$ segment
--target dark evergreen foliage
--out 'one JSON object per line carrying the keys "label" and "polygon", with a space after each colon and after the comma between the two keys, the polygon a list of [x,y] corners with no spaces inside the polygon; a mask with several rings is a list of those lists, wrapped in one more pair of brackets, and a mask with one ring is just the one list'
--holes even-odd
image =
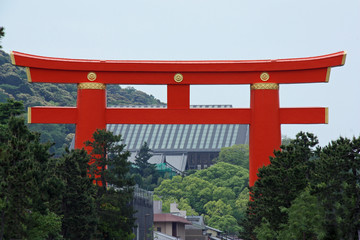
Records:
{"label": "dark evergreen foliage", "polygon": [[131,170],[131,172],[133,175],[136,184],[138,184],[140,188],[150,191],[153,191],[155,187],[156,187],[160,184],[158,184],[160,177],[162,181],[162,179],[159,173],[156,169],[156,164],[153,164],[149,163],[149,159],[153,156],[149,147],[147,143],[148,142],[144,142],[139,151],[135,157],[135,163]]}
{"label": "dark evergreen foliage", "polygon": [[145,93],[141,91],[139,91],[132,87],[122,88],[117,85],[107,85],[107,103],[109,106],[126,105],[165,105],[161,101],[157,99],[153,96]]}
{"label": "dark evergreen foliage", "polygon": [[259,170],[259,179],[251,189],[252,200],[248,202],[247,219],[241,223],[244,227],[242,237],[246,239],[358,239],[360,227],[360,138],[355,138],[351,140],[343,138],[331,142],[328,146],[315,148],[318,140],[310,133],[299,133],[295,140],[291,140],[289,144],[281,147],[282,151],[275,152],[275,158],[271,158],[271,164]]}
{"label": "dark evergreen foliage", "polygon": [[6,125],[1,125],[0,158],[0,219],[1,223],[0,234],[0,239],[30,239],[50,237],[54,238],[58,236],[61,224],[60,217],[51,211],[47,201],[39,201],[42,196],[46,180],[50,178],[49,172],[46,169],[50,155],[48,151],[50,144],[40,144],[40,135],[30,132],[24,123],[24,119],[20,118],[11,117]]}
{"label": "dark evergreen foliage", "polygon": [[[153,156],[150,151],[151,151],[147,143],[148,142],[144,142],[141,147],[138,153],[135,158],[135,164],[137,167],[136,171],[141,175],[145,177],[151,174],[155,171],[156,166],[155,165],[148,162],[149,159]],[[147,169],[150,168],[150,170]],[[153,170],[155,170],[154,171],[150,171]],[[148,172],[149,170],[149,174]]]}
{"label": "dark evergreen foliage", "polygon": [[10,117],[15,116],[22,115],[20,114],[25,113],[23,105],[23,103],[19,101],[15,101],[14,99],[7,99],[7,103],[5,104],[0,104],[0,124],[6,124],[8,121]]}
{"label": "dark evergreen foliage", "polygon": [[299,133],[296,137],[290,144],[281,146],[281,151],[276,151],[274,158],[270,158],[271,164],[260,169],[258,175],[259,179],[250,190],[250,196],[253,201],[249,201],[248,206],[247,218],[244,224],[245,234],[242,236],[246,239],[253,239],[254,229],[264,221],[269,222],[269,228],[276,232],[279,231],[282,224],[286,224],[288,219],[288,214],[280,209],[290,207],[291,203],[308,184],[310,171],[314,168],[313,160],[316,156],[316,152],[314,148],[318,142],[317,138],[313,134],[307,133]]}
{"label": "dark evergreen foliage", "polygon": [[341,137],[337,140],[333,141],[322,149],[319,159],[316,161],[315,168],[311,184],[313,194],[318,197],[319,201],[325,210],[325,219],[326,239],[358,239],[360,230],[360,137],[351,140]]}
{"label": "dark evergreen foliage", "polygon": [[92,173],[98,186],[96,201],[99,220],[97,239],[130,239],[133,237],[132,230],[134,226],[135,219],[133,217],[134,212],[132,207],[133,191],[134,182],[129,173],[131,163],[126,160],[129,156],[129,152],[124,152],[125,144],[119,144],[121,137],[105,130],[97,130],[93,135],[93,141],[86,142],[87,146],[92,148]]}
{"label": "dark evergreen foliage", "polygon": [[[0,44],[1,42],[1,37],[2,39],[5,35],[5,28],[4,27],[0,27]],[[2,49],[2,45],[0,45],[0,49]]]}
{"label": "dark evergreen foliage", "polygon": [[96,187],[93,182],[88,173],[89,169],[89,163],[90,158],[84,149],[78,150],[67,151],[60,160],[57,167],[60,177],[65,184],[62,194],[61,203],[59,204],[60,208],[60,213],[62,217],[62,234],[65,239],[72,239],[87,240],[93,238],[97,224],[97,219],[95,203]]}

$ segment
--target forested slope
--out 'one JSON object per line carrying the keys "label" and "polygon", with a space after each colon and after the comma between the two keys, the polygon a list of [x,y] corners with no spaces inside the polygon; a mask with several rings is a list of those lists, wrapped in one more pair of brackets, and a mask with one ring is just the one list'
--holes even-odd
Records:
{"label": "forested slope", "polygon": [[[36,106],[75,106],[76,102],[77,88],[76,84],[61,84],[39,83],[28,83],[26,76],[25,68],[12,65],[9,54],[5,53],[4,51],[0,51],[0,102],[5,102],[9,97],[19,101],[23,101],[25,107]],[[108,105],[122,105],[126,104],[137,105],[159,105],[164,104],[152,96],[132,88],[122,88],[117,85],[107,85],[107,95]],[[75,126],[68,124],[30,124],[31,130],[41,132],[42,141],[48,141],[56,143],[50,150],[58,155],[63,151],[63,145],[69,143],[75,130]]]}

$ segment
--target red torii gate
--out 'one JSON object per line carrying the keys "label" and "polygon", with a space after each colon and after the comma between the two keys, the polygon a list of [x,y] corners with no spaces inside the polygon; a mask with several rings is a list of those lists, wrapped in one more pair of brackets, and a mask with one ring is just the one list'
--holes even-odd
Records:
{"label": "red torii gate", "polygon": [[[249,185],[253,185],[257,178],[257,169],[269,163],[269,156],[273,155],[274,149],[279,149],[281,142],[281,124],[315,124],[328,123],[328,108],[279,108],[279,84],[328,82],[331,68],[345,64],[346,51],[331,54],[316,57],[289,59],[269,60],[233,61],[139,61],[85,60],[43,57],[16,52],[11,52],[12,64],[26,67],[27,75],[29,82],[74,83],[78,84],[77,107],[33,107],[28,110],[28,123],[55,123],[76,124],[75,148],[83,148],[85,141],[91,139],[93,132],[97,129],[105,129],[107,124],[250,124],[250,162]],[[251,95],[250,108],[220,109],[190,109],[190,88],[190,84],[251,84]],[[146,84],[167,85],[167,109],[151,109],[107,108],[106,103],[106,84]]]}

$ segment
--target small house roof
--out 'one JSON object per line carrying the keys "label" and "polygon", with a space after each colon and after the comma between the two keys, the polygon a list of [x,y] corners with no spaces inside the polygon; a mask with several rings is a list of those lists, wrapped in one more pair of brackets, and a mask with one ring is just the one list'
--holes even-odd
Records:
{"label": "small house roof", "polygon": [[154,214],[154,222],[175,222],[187,224],[191,224],[192,223],[182,217],[177,216],[167,213],[163,213],[159,214]]}
{"label": "small house roof", "polygon": [[223,232],[220,230],[206,225],[206,228],[217,232],[219,233]]}

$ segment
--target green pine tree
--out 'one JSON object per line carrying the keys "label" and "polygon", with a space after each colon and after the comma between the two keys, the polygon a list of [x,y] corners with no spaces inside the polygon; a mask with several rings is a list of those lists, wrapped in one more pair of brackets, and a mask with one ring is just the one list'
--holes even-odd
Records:
{"label": "green pine tree", "polygon": [[66,150],[66,152],[60,160],[57,167],[59,176],[66,184],[62,194],[62,199],[60,212],[63,217],[62,220],[62,234],[65,239],[74,239],[85,240],[92,239],[94,235],[97,223],[95,199],[96,187],[93,183],[93,181],[88,175],[90,158],[84,149],[80,150],[76,149],[71,151]]}
{"label": "green pine tree", "polygon": [[[3,125],[1,130],[0,153],[0,190],[1,222],[0,239],[36,239],[40,236],[49,236],[57,237],[62,223],[57,215],[50,211],[45,202],[37,201],[42,194],[42,190],[43,183],[46,179],[46,174],[41,171],[43,165],[47,165],[47,160],[49,156],[48,150],[51,144],[40,144],[40,135],[30,132],[24,123],[24,119],[20,118],[11,117],[7,125]],[[44,219],[50,222],[48,227],[44,227]]]}
{"label": "green pine tree", "polygon": [[137,168],[137,171],[141,176],[146,177],[154,173],[155,169],[155,164],[152,164],[147,161],[153,156],[150,152],[150,148],[148,146],[147,142],[144,142],[140,149],[135,158],[135,164]]}
{"label": "green pine tree", "polygon": [[15,117],[19,115],[23,112],[23,107],[22,103],[13,100],[9,100],[5,103],[0,103],[0,200],[0,239],[58,239],[61,226],[61,218],[51,210],[49,194],[49,184],[52,178],[51,164],[49,150],[51,144],[40,144],[40,134],[31,132],[24,123],[24,118]]}
{"label": "green pine tree", "polygon": [[18,116],[22,114],[23,113],[25,113],[23,103],[19,101],[16,101],[13,99],[8,98],[6,103],[0,103],[0,124],[6,124],[9,120],[11,116]]}
{"label": "green pine tree", "polygon": [[158,181],[160,177],[160,175],[156,169],[156,164],[149,163],[149,159],[153,156],[149,147],[147,143],[148,142],[144,142],[139,151],[135,157],[135,162],[134,166],[131,170],[132,173],[136,184],[138,184],[140,188],[147,189],[145,190],[153,191],[155,187],[159,186],[158,185]]}
{"label": "green pine tree", "polygon": [[341,137],[337,140],[333,141],[322,149],[320,157],[316,162],[314,175],[312,181],[313,194],[317,196],[325,210],[325,216],[326,239],[358,239],[360,236],[358,236],[360,228],[360,137],[351,140]]}
{"label": "green pine tree", "polygon": [[299,195],[292,203],[291,207],[287,209],[282,208],[282,211],[286,211],[289,216],[288,224],[284,225],[279,233],[278,240],[299,239],[324,239],[325,235],[324,220],[325,222],[325,212],[323,207],[320,203],[317,197],[311,194],[309,187],[299,194]]}
{"label": "green pine tree", "polygon": [[358,239],[360,227],[360,137],[352,140],[341,138],[322,148],[313,149],[317,142],[313,135],[301,133],[286,146],[282,146],[282,152],[277,152],[270,165],[259,170],[259,179],[251,190],[252,200],[248,204],[248,212],[246,220],[243,224],[245,230],[242,236],[246,239],[322,239],[330,240],[335,239]]}
{"label": "green pine tree", "polygon": [[125,144],[119,144],[121,137],[105,130],[97,130],[93,135],[93,141],[89,141],[85,144],[89,147],[92,147],[92,158],[93,173],[98,186],[97,197],[97,214],[99,218],[98,231],[97,239],[132,239],[133,236],[132,231],[135,220],[133,216],[134,213],[132,205],[134,183],[129,173],[131,163],[127,161],[130,152],[124,151]]}
{"label": "green pine tree", "polygon": [[[5,36],[5,32],[4,29],[5,31],[4,27],[0,27],[0,42],[2,37],[3,38]],[[2,49],[2,45],[0,45],[0,49]]]}
{"label": "green pine tree", "polygon": [[280,210],[284,208],[290,208],[292,201],[309,185],[310,175],[314,168],[314,160],[319,153],[313,148],[318,144],[318,140],[313,134],[300,132],[287,146],[281,145],[281,151],[275,151],[275,158],[270,158],[271,164],[260,169],[258,175],[259,179],[256,181],[254,186],[250,189],[252,201],[248,201],[248,206],[246,219],[243,223],[244,231],[241,236],[246,239],[255,239],[254,230],[263,223],[267,224],[267,231],[272,231],[274,236],[279,232],[282,226],[288,222],[288,213]]}

